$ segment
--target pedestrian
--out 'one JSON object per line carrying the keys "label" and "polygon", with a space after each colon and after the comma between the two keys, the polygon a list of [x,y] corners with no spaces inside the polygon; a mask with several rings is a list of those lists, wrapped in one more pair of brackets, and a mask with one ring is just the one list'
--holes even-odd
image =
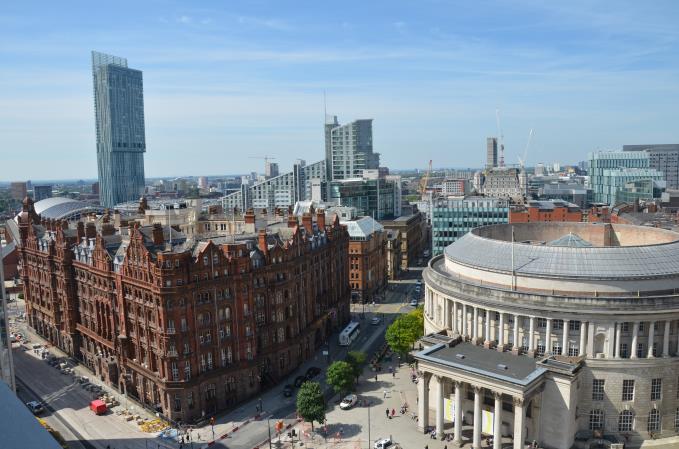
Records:
{"label": "pedestrian", "polygon": [[386,415],[389,419],[390,413],[389,409],[386,409]]}
{"label": "pedestrian", "polygon": [[376,376],[375,374],[375,380],[377,383],[378,378],[377,374]]}
{"label": "pedestrian", "polygon": [[444,449],[447,449],[447,445],[444,445]]}
{"label": "pedestrian", "polygon": [[428,449],[428,444],[427,446],[426,444],[424,449]]}
{"label": "pedestrian", "polygon": [[395,409],[392,408],[391,412],[391,416],[394,417],[395,415]]}
{"label": "pedestrian", "polygon": [[383,392],[383,398],[387,398],[387,391],[386,388]]}
{"label": "pedestrian", "polygon": [[395,378],[395,371],[392,371],[392,377]]}

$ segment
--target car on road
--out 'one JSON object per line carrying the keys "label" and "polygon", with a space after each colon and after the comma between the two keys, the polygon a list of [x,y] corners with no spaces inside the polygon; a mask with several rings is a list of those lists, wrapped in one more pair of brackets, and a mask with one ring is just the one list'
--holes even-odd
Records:
{"label": "car on road", "polygon": [[307,381],[307,378],[304,376],[297,376],[294,381],[294,386],[297,388],[301,387],[302,384]]}
{"label": "car on road", "polygon": [[31,411],[34,415],[38,415],[44,411],[44,408],[40,402],[36,401],[31,401],[26,403],[26,405]]}
{"label": "car on road", "polygon": [[371,319],[371,325],[379,325],[381,322],[381,318],[377,316],[376,316]]}
{"label": "car on road", "polygon": [[410,306],[417,307],[418,305],[418,300],[414,298],[410,300]]}
{"label": "car on road", "polygon": [[393,444],[391,438],[382,438],[377,440],[374,444],[374,449],[385,449],[389,447]]}
{"label": "car on road", "polygon": [[293,393],[293,386],[289,384],[288,384],[284,386],[283,391],[283,395],[286,397],[291,397]]}
{"label": "car on road", "polygon": [[314,378],[316,376],[321,373],[321,369],[317,367],[313,367],[313,366],[309,368],[308,368],[306,372],[306,379],[310,380]]}
{"label": "car on road", "polygon": [[348,395],[341,401],[340,406],[341,409],[346,410],[352,408],[358,402],[358,398],[356,394],[352,394]]}

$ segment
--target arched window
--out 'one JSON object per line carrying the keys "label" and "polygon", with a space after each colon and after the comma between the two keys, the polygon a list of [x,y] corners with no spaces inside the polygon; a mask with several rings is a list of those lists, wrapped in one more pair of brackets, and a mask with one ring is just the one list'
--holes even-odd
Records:
{"label": "arched window", "polygon": [[627,432],[632,431],[633,427],[633,421],[634,419],[632,411],[628,410],[624,410],[619,414],[618,423],[618,432]]}
{"label": "arched window", "polygon": [[603,410],[598,409],[594,409],[590,411],[589,420],[589,430],[603,430],[604,424],[604,414]]}
{"label": "arched window", "polygon": [[659,411],[656,409],[652,409],[649,413],[648,419],[647,432],[660,431],[661,425],[660,427],[661,420]]}

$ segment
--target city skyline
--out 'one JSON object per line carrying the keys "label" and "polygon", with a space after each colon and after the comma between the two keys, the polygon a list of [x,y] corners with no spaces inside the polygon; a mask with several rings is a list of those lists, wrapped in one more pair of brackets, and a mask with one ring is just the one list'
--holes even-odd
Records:
{"label": "city skyline", "polygon": [[[262,169],[248,157],[269,153],[281,167],[291,167],[296,157],[311,161],[323,158],[324,90],[327,94],[327,112],[350,120],[374,118],[374,151],[381,154],[383,165],[395,169],[424,166],[429,158],[438,166],[482,167],[485,161],[485,138],[498,134],[494,111],[500,109],[507,164],[516,164],[526,145],[529,129],[536,129],[526,165],[554,161],[574,163],[595,149],[621,149],[623,144],[678,141],[679,133],[673,123],[672,106],[677,103],[677,43],[679,36],[673,23],[678,7],[669,1],[640,6],[635,3],[570,4],[569,8],[530,2],[507,5],[491,1],[460,9],[433,1],[417,6],[349,3],[329,16],[321,6],[311,4],[304,12],[263,2],[224,8],[212,3],[199,7],[170,3],[135,8],[135,18],[126,17],[126,7],[98,5],[96,10],[44,3],[39,15],[20,4],[6,5],[0,13],[0,54],[6,62],[0,70],[0,85],[5,93],[0,100],[0,147],[14,149],[3,160],[14,168],[4,179],[93,178],[96,174],[89,52],[94,49],[126,56],[145,74],[146,130],[149,142],[146,163],[148,177],[219,173],[245,173]],[[90,17],[107,16],[105,24]]]}

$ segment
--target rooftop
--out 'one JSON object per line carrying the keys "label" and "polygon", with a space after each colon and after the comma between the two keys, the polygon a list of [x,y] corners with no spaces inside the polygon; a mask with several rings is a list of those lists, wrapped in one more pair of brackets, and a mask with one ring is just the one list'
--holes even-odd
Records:
{"label": "rooftop", "polygon": [[55,219],[68,219],[90,213],[102,213],[104,208],[89,203],[68,198],[62,197],[53,197],[39,201],[34,204],[34,208],[37,214],[44,218]]}

